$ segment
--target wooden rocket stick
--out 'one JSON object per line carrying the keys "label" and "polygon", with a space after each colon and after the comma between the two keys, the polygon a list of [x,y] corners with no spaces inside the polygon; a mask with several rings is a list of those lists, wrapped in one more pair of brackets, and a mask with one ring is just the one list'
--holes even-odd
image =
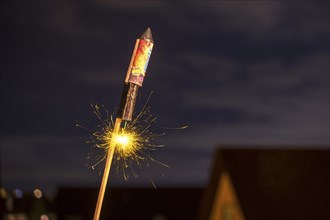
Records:
{"label": "wooden rocket stick", "polygon": [[[104,171],[102,181],[100,187],[98,198],[96,206],[93,220],[99,220],[100,215],[103,201],[104,196],[106,188],[109,175],[111,167],[113,157],[115,149],[115,147],[110,141],[110,144],[107,157]],[[116,118],[116,119],[113,132],[114,134],[118,134],[120,130],[120,127],[122,120],[121,118]]]}

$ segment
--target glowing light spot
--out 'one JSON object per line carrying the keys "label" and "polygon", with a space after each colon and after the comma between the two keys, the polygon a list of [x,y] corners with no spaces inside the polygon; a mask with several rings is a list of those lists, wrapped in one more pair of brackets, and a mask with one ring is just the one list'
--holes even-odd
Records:
{"label": "glowing light spot", "polygon": [[14,192],[14,197],[17,198],[22,198],[23,196],[23,194],[21,190],[19,189],[15,189]]}
{"label": "glowing light spot", "polygon": [[109,144],[114,146],[116,148],[116,152],[122,157],[126,157],[130,156],[136,152],[139,148],[140,145],[139,145],[137,141],[139,137],[132,132],[126,131],[123,128],[122,131],[118,134],[111,133],[111,137],[109,141]]}
{"label": "glowing light spot", "polygon": [[4,199],[7,198],[7,191],[3,188],[1,186],[0,191],[0,197]]}
{"label": "glowing light spot", "polygon": [[39,189],[35,189],[33,192],[35,197],[38,199],[42,198],[42,194],[43,195],[41,190]]}
{"label": "glowing light spot", "polygon": [[16,218],[14,214],[8,214],[7,216],[7,220],[16,220]]}
{"label": "glowing light spot", "polygon": [[43,215],[40,216],[40,220],[49,220],[49,217],[48,216],[43,214]]}
{"label": "glowing light spot", "polygon": [[130,143],[131,142],[130,139],[131,139],[129,135],[124,135],[120,134],[118,135],[114,135],[113,138],[114,139],[113,142],[117,145],[119,145],[123,147],[127,147]]}

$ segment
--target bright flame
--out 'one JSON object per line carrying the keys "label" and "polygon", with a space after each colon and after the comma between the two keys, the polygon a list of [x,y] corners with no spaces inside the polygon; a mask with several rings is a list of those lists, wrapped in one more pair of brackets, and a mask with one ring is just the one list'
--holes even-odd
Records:
{"label": "bright flame", "polygon": [[139,148],[138,138],[139,138],[135,133],[127,131],[123,129],[119,132],[121,133],[116,134],[111,132],[107,135],[111,137],[108,138],[108,143],[111,148],[111,146],[115,147],[117,152],[124,158],[130,156],[136,152]]}
{"label": "bright flame", "polygon": [[130,137],[126,135],[117,135],[117,134],[113,136],[113,141],[115,145],[118,145],[124,147],[122,148],[126,148],[130,143]]}

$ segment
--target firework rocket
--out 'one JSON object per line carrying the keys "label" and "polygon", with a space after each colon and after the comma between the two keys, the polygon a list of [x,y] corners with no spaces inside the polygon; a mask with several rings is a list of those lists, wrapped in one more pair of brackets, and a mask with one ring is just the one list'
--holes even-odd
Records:
{"label": "firework rocket", "polygon": [[[130,63],[128,69],[126,76],[123,90],[119,108],[112,133],[117,135],[121,129],[121,125],[122,121],[128,122],[132,120],[132,117],[138,92],[138,88],[141,87],[146,73],[147,66],[149,61],[153,46],[153,40],[150,28],[148,28],[141,36],[136,42]],[[103,176],[99,192],[98,198],[94,215],[94,220],[99,220],[101,210],[105,191],[113,157],[115,149],[114,144],[110,142],[110,144],[107,157]]]}
{"label": "firework rocket", "polygon": [[128,69],[126,76],[122,95],[117,117],[125,121],[131,121],[135,105],[136,99],[138,92],[138,88],[141,87],[143,82],[153,46],[153,40],[150,28],[149,28],[141,35],[140,39],[137,39],[130,63]]}

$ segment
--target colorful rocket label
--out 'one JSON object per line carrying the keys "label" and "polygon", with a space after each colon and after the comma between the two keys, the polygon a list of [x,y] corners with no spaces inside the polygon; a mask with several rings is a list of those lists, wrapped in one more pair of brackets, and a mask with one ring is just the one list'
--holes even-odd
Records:
{"label": "colorful rocket label", "polygon": [[148,64],[152,50],[154,44],[150,41],[141,39],[139,42],[138,48],[137,48],[132,66],[131,71],[129,78],[129,82],[135,84],[139,86],[142,86]]}

